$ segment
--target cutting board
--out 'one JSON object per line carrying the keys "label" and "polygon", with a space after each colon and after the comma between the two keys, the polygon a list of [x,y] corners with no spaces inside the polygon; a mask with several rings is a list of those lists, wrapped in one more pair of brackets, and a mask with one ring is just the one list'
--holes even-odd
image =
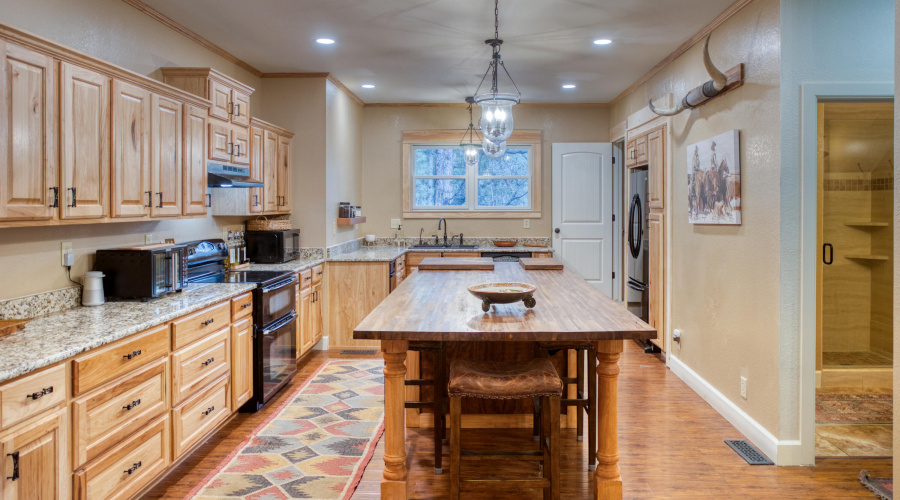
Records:
{"label": "cutting board", "polygon": [[484,270],[494,271],[494,262],[492,258],[482,257],[427,257],[420,262],[418,266],[418,270]]}
{"label": "cutting board", "polygon": [[0,337],[13,333],[24,328],[29,319],[19,319],[15,320],[0,320]]}
{"label": "cutting board", "polygon": [[563,264],[552,258],[520,258],[519,261],[523,268],[527,270],[561,270],[564,268]]}

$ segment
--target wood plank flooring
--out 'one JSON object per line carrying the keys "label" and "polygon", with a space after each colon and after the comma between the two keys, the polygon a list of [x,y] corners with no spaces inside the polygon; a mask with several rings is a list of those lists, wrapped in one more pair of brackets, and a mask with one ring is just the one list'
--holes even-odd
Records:
{"label": "wood plank flooring", "polygon": [[[820,459],[816,467],[749,466],[724,443],[723,439],[742,439],[741,435],[722,417],[666,368],[656,356],[645,354],[631,342],[627,342],[620,362],[619,437],[620,465],[625,498],[709,498],[796,499],[875,498],[857,480],[860,469],[867,469],[873,477],[891,477],[892,459]],[[143,497],[149,499],[181,499],[267,416],[266,410],[257,414],[240,414]],[[444,457],[446,474],[434,476],[430,432],[411,428],[408,433],[410,456],[410,493],[412,498],[449,498],[449,454]],[[574,430],[563,430],[562,439],[563,498],[589,498],[590,485],[583,448],[574,438]],[[506,445],[534,446],[529,431],[522,429],[498,437],[498,431],[463,430],[464,446],[483,447]],[[267,408],[275,408],[328,358],[353,358],[330,351],[313,353],[300,363],[300,373]],[[382,464],[380,458],[381,444],[353,498],[366,500],[378,498]],[[541,498],[540,491],[508,491],[464,494],[466,499]],[[531,465],[491,468],[498,473],[529,474]],[[480,472],[464,469],[463,474]]]}

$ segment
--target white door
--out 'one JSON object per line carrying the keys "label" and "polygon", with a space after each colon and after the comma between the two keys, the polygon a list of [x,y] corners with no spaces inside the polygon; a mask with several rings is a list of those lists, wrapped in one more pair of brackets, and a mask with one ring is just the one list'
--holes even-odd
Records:
{"label": "white door", "polygon": [[569,268],[579,273],[590,283],[609,297],[613,297],[613,185],[612,148],[610,143],[553,143],[552,148],[552,211],[553,229],[552,240],[556,258]]}

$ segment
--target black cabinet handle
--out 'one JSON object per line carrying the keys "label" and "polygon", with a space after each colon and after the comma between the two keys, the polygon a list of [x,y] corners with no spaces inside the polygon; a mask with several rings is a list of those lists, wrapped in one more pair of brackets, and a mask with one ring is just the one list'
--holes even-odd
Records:
{"label": "black cabinet handle", "polygon": [[141,404],[141,401],[142,400],[138,399],[134,401],[122,407],[126,410],[130,410],[136,407]]}
{"label": "black cabinet handle", "polygon": [[305,279],[303,280],[311,280],[312,276],[307,276],[303,278]]}
{"label": "black cabinet handle", "polygon": [[6,455],[13,458],[13,471],[12,476],[7,476],[7,480],[15,481],[19,479],[19,452],[17,451]]}
{"label": "black cabinet handle", "polygon": [[73,187],[67,189],[71,191],[72,197],[72,204],[68,206],[71,208],[77,207],[77,198],[76,196],[77,192],[77,188]]}
{"label": "black cabinet handle", "polygon": [[49,205],[49,207],[54,208],[58,208],[59,206],[59,196],[58,198],[59,188],[57,187],[50,187],[49,189],[54,192],[53,193],[53,200],[52,204]]}
{"label": "black cabinet handle", "polygon": [[234,112],[234,116],[238,117],[241,116],[240,111],[240,105],[239,103],[233,106],[236,111]]}
{"label": "black cabinet handle", "polygon": [[207,416],[214,411],[215,407],[213,406],[212,406],[207,409],[201,412],[204,416]]}
{"label": "black cabinet handle", "polygon": [[235,105],[234,102],[229,102],[228,105],[229,105],[228,114],[234,114],[234,109]]}
{"label": "black cabinet handle", "polygon": [[214,357],[212,357],[200,363],[203,366],[207,366],[212,363],[214,362]]}
{"label": "black cabinet handle", "polygon": [[252,306],[252,302],[247,302],[241,306],[241,309],[244,309]]}
{"label": "black cabinet handle", "polygon": [[234,143],[230,142],[228,143],[227,144],[227,152],[229,155],[233,155],[234,153]]}
{"label": "black cabinet handle", "polygon": [[214,318],[209,318],[208,320],[201,322],[202,327],[203,326],[207,326],[213,323],[214,322]]}
{"label": "black cabinet handle", "polygon": [[149,208],[152,207],[152,191],[148,191],[144,192],[148,195],[148,204],[145,206]]}
{"label": "black cabinet handle", "polygon": [[131,353],[122,356],[125,358],[128,360],[130,360],[142,354],[142,352],[139,348],[139,350],[134,351]]}
{"label": "black cabinet handle", "polygon": [[207,200],[206,208],[211,208],[211,194],[209,193],[206,194]]}
{"label": "black cabinet handle", "polygon": [[826,242],[823,246],[822,255],[823,263],[826,265],[831,265],[833,262],[833,253],[834,253],[832,244]]}
{"label": "black cabinet handle", "polygon": [[128,469],[127,469],[123,472],[129,475],[130,475],[137,471],[142,465],[141,461],[134,463],[132,467]]}
{"label": "black cabinet handle", "polygon": [[159,202],[159,204],[157,208],[163,208],[163,192],[158,192]]}
{"label": "black cabinet handle", "polygon": [[254,205],[252,206],[259,206],[258,200],[259,196],[260,195],[256,194],[254,196]]}
{"label": "black cabinet handle", "polygon": [[25,396],[29,399],[35,400],[39,399],[48,394],[53,393],[53,386],[49,386],[51,387],[41,389],[43,390]]}

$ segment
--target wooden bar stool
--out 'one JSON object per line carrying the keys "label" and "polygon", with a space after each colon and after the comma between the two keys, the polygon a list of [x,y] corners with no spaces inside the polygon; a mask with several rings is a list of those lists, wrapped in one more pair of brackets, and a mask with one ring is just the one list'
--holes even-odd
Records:
{"label": "wooden bar stool", "polygon": [[431,408],[433,416],[434,448],[434,472],[438,475],[442,474],[442,443],[446,436],[446,416],[447,408],[446,391],[447,385],[445,376],[446,366],[444,343],[437,341],[410,341],[408,351],[429,352],[433,354],[433,379],[422,379],[422,362],[419,363],[418,378],[405,380],[405,386],[433,386],[433,399],[429,401],[405,401],[404,405],[405,409],[416,409]]}
{"label": "wooden bar stool", "polygon": [[[450,400],[451,500],[460,499],[460,490],[467,485],[477,485],[483,488],[495,488],[512,483],[527,488],[544,488],[544,498],[556,500],[560,498],[559,458],[560,454],[559,436],[560,400],[562,393],[562,382],[548,358],[537,358],[533,360],[518,362],[480,361],[456,359],[451,363],[448,395]],[[496,451],[480,453],[461,450],[461,402],[463,397],[487,399],[512,399],[539,398],[543,401],[542,436],[540,450],[528,451]],[[461,463],[462,459],[476,461],[534,460],[543,463],[542,477],[533,479],[503,480],[493,480],[461,479]]]}
{"label": "wooden bar stool", "polygon": [[[576,377],[560,377],[564,384],[576,384],[576,395],[574,399],[565,398],[561,400],[561,408],[574,407],[578,410],[576,420],[576,435],[578,441],[583,441],[584,431],[584,414],[587,413],[588,429],[588,470],[596,470],[597,434],[598,423],[596,398],[597,376],[596,368],[597,362],[594,342],[574,342],[556,341],[554,342],[538,342],[536,346],[536,356],[553,356],[557,351],[576,350]],[[533,434],[535,440],[539,439],[541,411],[539,399],[534,398],[534,413]],[[587,365],[587,387],[585,387],[585,365]]]}

